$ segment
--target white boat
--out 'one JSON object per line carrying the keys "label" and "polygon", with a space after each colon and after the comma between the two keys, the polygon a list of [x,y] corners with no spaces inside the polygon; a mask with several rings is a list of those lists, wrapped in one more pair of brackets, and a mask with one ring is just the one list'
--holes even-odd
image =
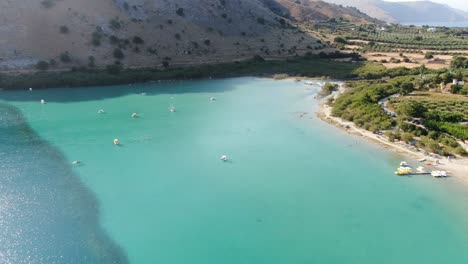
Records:
{"label": "white boat", "polygon": [[402,161],[401,163],[400,161],[400,167],[409,167],[408,163],[406,161]]}
{"label": "white boat", "polygon": [[42,103],[40,104],[46,104],[46,101],[42,99],[40,102]]}
{"label": "white boat", "polygon": [[210,100],[211,101],[216,101],[216,98],[215,97],[211,97]]}
{"label": "white boat", "polygon": [[417,161],[421,162],[425,162],[426,160],[426,158],[422,158]]}
{"label": "white boat", "polygon": [[305,81],[304,84],[308,85],[312,85],[315,84],[311,81]]}
{"label": "white boat", "polygon": [[444,177],[448,177],[448,175],[446,171],[432,171],[431,174],[432,176],[437,178]]}
{"label": "white boat", "polygon": [[98,114],[101,114],[106,112],[102,109],[100,109],[99,111],[98,109]]}
{"label": "white boat", "polygon": [[220,159],[223,161],[227,161],[228,159],[227,155],[222,155]]}
{"label": "white boat", "polygon": [[170,110],[170,112],[175,112],[175,107],[171,107]]}
{"label": "white boat", "polygon": [[133,118],[134,118],[138,117],[137,113],[134,113],[130,116]]}
{"label": "white boat", "polygon": [[119,145],[120,143],[119,139],[114,139],[114,142],[113,140],[114,145]]}

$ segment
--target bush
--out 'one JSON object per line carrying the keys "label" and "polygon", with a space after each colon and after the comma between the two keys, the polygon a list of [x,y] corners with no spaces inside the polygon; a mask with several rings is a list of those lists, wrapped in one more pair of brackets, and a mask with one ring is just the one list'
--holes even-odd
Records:
{"label": "bush", "polygon": [[95,57],[93,56],[89,56],[88,59],[88,67],[93,68],[96,66],[95,63]]}
{"label": "bush", "polygon": [[67,50],[66,52],[65,52],[61,54],[60,55],[60,61],[64,63],[69,63],[71,62],[71,58]]}
{"label": "bush", "polygon": [[46,8],[50,8],[54,6],[55,4],[56,3],[52,0],[43,0],[42,2],[41,0],[41,5]]}
{"label": "bush", "polygon": [[137,45],[140,45],[144,43],[144,40],[142,38],[138,36],[134,36],[132,40],[133,43]]}
{"label": "bush", "polygon": [[420,102],[412,100],[406,100],[402,102],[397,106],[397,113],[405,117],[423,117],[427,111],[427,108]]}
{"label": "bush", "polygon": [[424,57],[426,58],[424,59],[430,59],[434,58],[434,56],[432,52],[426,52]]}
{"label": "bush", "polygon": [[204,44],[207,46],[210,46],[211,45],[211,41],[209,39],[205,39],[207,40],[204,40]]}
{"label": "bush", "polygon": [[109,23],[110,28],[114,30],[119,30],[121,27],[122,26],[121,23],[118,18],[113,18],[115,19],[112,19]]}
{"label": "bush", "polygon": [[123,59],[125,56],[121,49],[117,48],[113,51],[113,57],[119,60]]}
{"label": "bush", "polygon": [[117,63],[118,64],[107,65],[106,68],[107,73],[114,75],[115,75],[119,74],[122,70],[122,65]]}
{"label": "bush", "polygon": [[43,71],[48,70],[49,66],[49,63],[45,61],[39,61],[36,65],[36,69],[41,70],[39,71]]}
{"label": "bush", "polygon": [[60,29],[60,33],[64,34],[68,34],[69,32],[69,28],[66,26],[61,26]]}
{"label": "bush", "polygon": [[328,82],[324,84],[321,90],[318,94],[319,97],[322,98],[327,96],[331,94],[339,89],[339,85],[337,84],[333,84]]}
{"label": "bush", "polygon": [[335,44],[336,43],[346,44],[347,42],[344,38],[340,37],[335,37],[334,40]]}
{"label": "bush", "polygon": [[184,11],[184,9],[183,8],[179,8],[176,10],[176,14],[180,16],[185,16]]}
{"label": "bush", "polygon": [[403,133],[401,137],[401,139],[407,143],[409,143],[413,141],[414,141],[413,135],[410,133]]}

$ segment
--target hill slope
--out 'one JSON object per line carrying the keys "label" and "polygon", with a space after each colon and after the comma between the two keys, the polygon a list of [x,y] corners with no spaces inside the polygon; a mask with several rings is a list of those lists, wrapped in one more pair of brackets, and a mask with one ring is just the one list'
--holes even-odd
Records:
{"label": "hill slope", "polygon": [[0,2],[0,70],[33,68],[40,61],[49,63],[49,69],[57,69],[91,65],[101,67],[118,62],[130,67],[165,65],[182,65],[223,62],[250,58],[255,55],[261,55],[267,57],[281,57],[299,55],[308,52],[319,52],[323,47],[313,35],[309,35],[297,29],[289,24],[289,19],[309,22],[325,20],[345,13],[353,21],[365,22],[364,16],[344,8],[322,2],[313,6],[299,5],[292,5],[291,1],[281,0],[96,0],[24,0],[20,1],[6,0]]}
{"label": "hill slope", "polygon": [[432,22],[455,22],[468,21],[468,13],[457,9],[452,8],[447,5],[426,1],[391,2],[388,2],[380,0],[357,0],[353,1],[341,0],[325,0],[328,2],[342,5],[355,7],[371,16],[388,22],[397,23],[408,23],[413,22],[417,23]]}

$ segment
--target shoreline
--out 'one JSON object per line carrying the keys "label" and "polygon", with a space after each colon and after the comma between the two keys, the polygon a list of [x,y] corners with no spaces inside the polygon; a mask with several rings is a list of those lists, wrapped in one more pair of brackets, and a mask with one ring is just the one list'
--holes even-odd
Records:
{"label": "shoreline", "polygon": [[[352,135],[361,137],[373,143],[375,143],[388,150],[406,157],[417,160],[425,158],[426,162],[421,162],[421,165],[432,170],[443,170],[448,172],[450,177],[456,178],[468,185],[468,158],[463,158],[457,157],[457,159],[448,160],[445,158],[439,160],[441,164],[428,166],[427,163],[435,164],[436,158],[425,155],[424,153],[415,151],[408,148],[405,144],[398,142],[391,142],[384,136],[379,135],[358,127],[353,123],[331,115],[331,107],[322,102],[319,109],[316,114],[318,118],[327,123],[345,131]],[[341,84],[340,91],[330,96],[334,97],[337,96],[345,90]]]}

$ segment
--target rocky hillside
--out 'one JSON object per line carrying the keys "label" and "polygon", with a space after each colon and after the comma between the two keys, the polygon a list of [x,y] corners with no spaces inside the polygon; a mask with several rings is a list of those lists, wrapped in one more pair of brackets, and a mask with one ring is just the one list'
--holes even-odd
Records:
{"label": "rocky hillside", "polygon": [[468,13],[457,9],[452,8],[447,5],[435,3],[430,1],[418,1],[396,2],[390,2],[379,0],[355,0],[351,1],[345,0],[324,0],[328,2],[342,5],[355,7],[373,17],[392,23],[408,23],[449,22],[457,22],[468,21]]}
{"label": "rocky hillside", "polygon": [[[318,52],[325,48],[313,35],[304,33],[293,26],[295,21],[318,21],[341,15],[346,10],[323,2],[319,5],[297,5],[285,0],[100,0],[2,0],[0,4],[0,70],[33,69],[37,67],[50,70],[75,67],[102,67],[119,62],[129,67],[152,66],[170,66],[223,62],[250,58],[257,54],[266,57],[281,57],[299,55],[308,52]],[[365,21],[361,15],[356,15],[356,20]],[[350,13],[349,18],[355,19]]]}
{"label": "rocky hillside", "polygon": [[301,22],[310,23],[319,22],[330,18],[341,17],[357,24],[360,24],[372,22],[379,22],[373,18],[355,8],[339,5],[331,4],[322,1],[312,0],[276,0],[276,2],[286,10],[286,15],[291,17],[295,20]]}

